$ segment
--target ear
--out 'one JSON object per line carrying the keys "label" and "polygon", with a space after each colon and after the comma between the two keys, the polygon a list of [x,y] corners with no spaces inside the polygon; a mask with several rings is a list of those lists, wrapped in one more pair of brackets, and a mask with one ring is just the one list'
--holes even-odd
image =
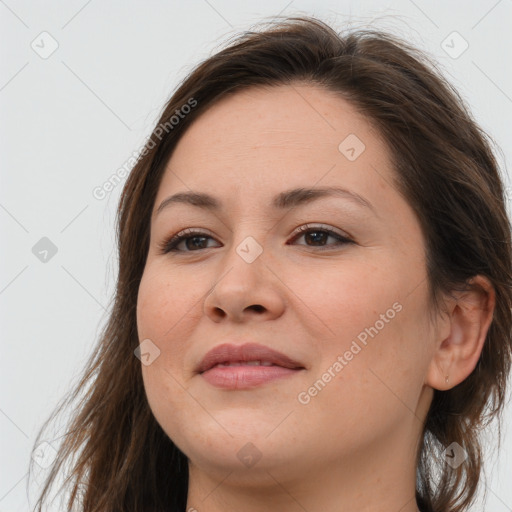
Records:
{"label": "ear", "polygon": [[435,351],[428,368],[425,382],[434,389],[447,390],[459,384],[469,376],[476,366],[483,348],[487,333],[492,321],[495,305],[495,292],[494,288],[488,279],[479,275],[470,280],[468,284],[472,285],[468,291],[458,292],[446,300],[447,312],[443,319],[439,321],[439,329],[436,330]]}

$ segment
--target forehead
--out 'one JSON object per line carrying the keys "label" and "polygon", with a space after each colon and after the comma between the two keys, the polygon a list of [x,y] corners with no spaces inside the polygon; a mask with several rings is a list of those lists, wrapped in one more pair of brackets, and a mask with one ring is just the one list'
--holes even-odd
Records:
{"label": "forehead", "polygon": [[223,195],[238,194],[242,190],[250,190],[255,197],[263,194],[274,196],[283,190],[298,187],[341,185],[355,188],[363,195],[376,186],[383,188],[386,181],[392,182],[391,169],[386,146],[371,122],[357,112],[355,108],[338,94],[317,86],[296,84],[276,87],[254,87],[225,97],[210,107],[195,120],[180,139],[167,165],[157,199],[171,192],[188,190],[217,191]]}

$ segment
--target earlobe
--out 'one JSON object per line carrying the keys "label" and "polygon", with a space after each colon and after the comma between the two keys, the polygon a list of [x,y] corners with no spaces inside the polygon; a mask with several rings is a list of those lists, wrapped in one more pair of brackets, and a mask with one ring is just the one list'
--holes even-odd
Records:
{"label": "earlobe", "polygon": [[495,292],[494,288],[488,279],[480,275],[471,279],[468,284],[468,290],[456,293],[453,297],[447,300],[448,310],[442,322],[444,328],[436,331],[438,338],[435,342],[435,351],[427,371],[426,384],[437,390],[448,390],[462,382],[471,374],[478,362],[492,321],[495,304]]}

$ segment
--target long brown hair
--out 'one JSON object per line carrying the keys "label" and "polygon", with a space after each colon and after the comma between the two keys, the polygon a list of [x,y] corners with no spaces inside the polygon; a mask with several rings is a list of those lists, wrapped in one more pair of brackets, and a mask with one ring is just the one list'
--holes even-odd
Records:
{"label": "long brown hair", "polygon": [[[68,511],[78,504],[83,512],[185,511],[188,483],[187,459],[162,430],[150,410],[143,385],[140,360],[133,354],[139,343],[136,322],[137,293],[149,247],[150,217],[159,185],[167,160],[189,124],[224,95],[231,94],[248,87],[303,83],[319,85],[344,97],[376,126],[386,140],[394,160],[397,187],[417,214],[427,243],[426,261],[433,309],[438,306],[441,294],[464,288],[477,273],[488,278],[496,291],[496,308],[481,356],[474,371],[460,384],[447,391],[435,390],[418,451],[416,500],[424,512],[463,512],[474,502],[482,468],[480,432],[492,419],[501,419],[512,354],[511,338],[512,278],[511,236],[502,179],[487,135],[477,126],[459,94],[438,72],[428,57],[394,36],[375,30],[360,30],[339,34],[321,21],[311,18],[289,18],[276,20],[260,30],[245,33],[196,67],[171,97],[126,182],[118,207],[117,228],[119,270],[115,299],[107,324],[78,384],[44,425],[34,445],[38,446],[43,430],[59,410],[76,400],[75,408],[55,461],[36,505],[39,511],[65,461],[70,463],[65,485],[69,490]],[[467,460],[454,470],[443,461],[440,453],[453,442],[459,443],[467,453]]]}

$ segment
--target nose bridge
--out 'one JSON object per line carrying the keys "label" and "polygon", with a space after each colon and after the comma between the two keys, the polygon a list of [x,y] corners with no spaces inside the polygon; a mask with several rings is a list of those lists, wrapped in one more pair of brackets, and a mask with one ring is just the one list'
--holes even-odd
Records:
{"label": "nose bridge", "polygon": [[235,233],[233,236],[233,243],[225,253],[222,259],[220,275],[224,276],[220,281],[229,282],[237,288],[244,288],[250,286],[254,287],[260,281],[265,268],[263,260],[263,256],[265,252],[263,236],[258,234],[252,229],[255,236],[248,234],[252,231],[248,230],[238,238]]}
{"label": "nose bridge", "polygon": [[251,217],[252,212],[257,211],[257,206],[253,204],[253,207],[249,207],[247,214],[240,214],[236,220],[233,230],[231,234],[232,240],[228,257],[230,263],[234,264],[238,263],[237,255],[245,264],[251,265],[255,262],[259,262],[258,268],[261,268],[261,258],[268,249],[267,245],[268,235],[272,226],[271,219],[267,219],[260,217],[253,221]]}
{"label": "nose bridge", "polygon": [[256,187],[252,187],[244,194],[238,189],[235,195],[236,198],[231,206],[232,220],[230,225],[229,244],[230,250],[226,257],[226,261],[232,265],[238,262],[237,256],[246,264],[258,263],[258,269],[263,270],[266,266],[261,264],[261,260],[268,261],[271,249],[269,243],[272,237],[272,231],[277,229],[283,214],[277,216],[271,211],[268,201],[268,194],[261,194]]}

